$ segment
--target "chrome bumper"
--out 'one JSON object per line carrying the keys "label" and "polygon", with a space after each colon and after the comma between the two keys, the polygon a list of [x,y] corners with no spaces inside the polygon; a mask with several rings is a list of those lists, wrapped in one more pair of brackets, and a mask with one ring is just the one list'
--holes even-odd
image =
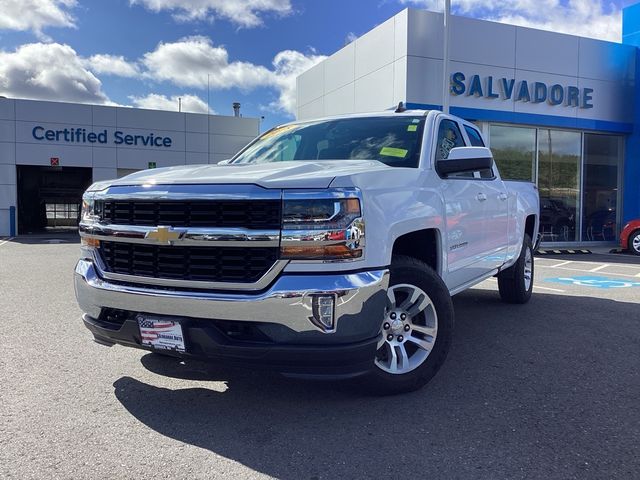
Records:
{"label": "chrome bumper", "polygon": [[386,293],[390,272],[386,269],[365,272],[328,275],[281,275],[268,290],[261,293],[220,293],[201,291],[170,290],[144,286],[122,284],[100,278],[92,261],[81,259],[75,267],[74,281],[77,300],[81,309],[91,317],[98,319],[104,307],[128,311],[216,320],[262,322],[283,325],[296,332],[323,332],[310,319],[312,315],[312,294],[331,294],[335,296],[335,312],[336,332],[324,338],[335,336],[352,339],[356,337],[371,338],[378,332],[386,303]]}

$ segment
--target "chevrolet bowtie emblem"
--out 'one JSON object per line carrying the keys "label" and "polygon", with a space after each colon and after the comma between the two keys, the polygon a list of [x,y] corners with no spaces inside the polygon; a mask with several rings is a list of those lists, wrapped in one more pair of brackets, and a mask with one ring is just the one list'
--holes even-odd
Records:
{"label": "chevrolet bowtie emblem", "polygon": [[184,236],[185,232],[184,230],[176,230],[171,227],[159,226],[154,230],[147,232],[145,236],[145,239],[155,240],[159,243],[167,244],[171,244],[172,242],[180,239]]}

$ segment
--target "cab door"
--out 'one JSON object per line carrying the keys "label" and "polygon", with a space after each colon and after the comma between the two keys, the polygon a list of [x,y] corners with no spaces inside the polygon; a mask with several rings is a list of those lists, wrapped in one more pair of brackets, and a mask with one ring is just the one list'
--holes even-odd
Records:
{"label": "cab door", "polygon": [[[474,172],[474,177],[482,181],[481,189],[484,194],[482,202],[483,206],[484,236],[481,252],[483,265],[483,270],[489,271],[499,267],[505,263],[508,247],[509,207],[509,198],[506,186],[500,178],[495,165],[490,169]],[[473,126],[464,123],[464,132],[467,136],[470,146],[484,147],[485,143],[477,129]]]}
{"label": "cab door", "polygon": [[[485,240],[485,222],[486,210],[483,198],[487,195],[483,179],[474,177],[474,171],[449,175],[441,179],[441,191],[445,206],[446,256],[447,277],[446,282],[450,290],[472,281],[486,273],[487,268],[483,261],[486,253]],[[466,146],[465,138],[458,122],[443,115],[438,122],[434,157],[434,161],[447,158],[451,148]]]}

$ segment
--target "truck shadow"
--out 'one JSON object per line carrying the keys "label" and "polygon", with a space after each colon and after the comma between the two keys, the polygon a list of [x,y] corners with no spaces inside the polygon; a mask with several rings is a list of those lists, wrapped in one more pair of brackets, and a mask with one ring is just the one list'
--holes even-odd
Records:
{"label": "truck shadow", "polygon": [[421,477],[429,473],[440,478],[568,477],[596,475],[608,477],[640,467],[631,447],[639,432],[637,366],[640,362],[640,323],[637,304],[596,298],[537,294],[525,307],[501,304],[496,292],[473,289],[454,298],[457,322],[454,346],[444,367],[426,388],[410,395],[379,398],[364,395],[354,384],[292,381],[270,374],[214,368],[198,362],[182,363],[174,359],[147,355],[141,360],[146,368],[159,374],[190,380],[225,380],[228,388],[224,393],[204,388],[166,389],[123,376],[114,383],[115,396],[136,419],[162,435],[208,450],[270,476],[287,479],[318,478]]}

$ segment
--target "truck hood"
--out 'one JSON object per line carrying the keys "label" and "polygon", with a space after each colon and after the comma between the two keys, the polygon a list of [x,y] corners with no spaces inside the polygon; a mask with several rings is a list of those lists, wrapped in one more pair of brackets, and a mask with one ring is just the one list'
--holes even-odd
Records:
{"label": "truck hood", "polygon": [[183,166],[146,170],[132,174],[117,180],[98,182],[92,186],[89,190],[100,190],[109,186],[126,185],[153,184],[253,184],[268,188],[327,188],[336,177],[391,168],[380,162],[371,160],[323,160],[321,161],[292,161],[272,163],[236,165],[205,165]]}

